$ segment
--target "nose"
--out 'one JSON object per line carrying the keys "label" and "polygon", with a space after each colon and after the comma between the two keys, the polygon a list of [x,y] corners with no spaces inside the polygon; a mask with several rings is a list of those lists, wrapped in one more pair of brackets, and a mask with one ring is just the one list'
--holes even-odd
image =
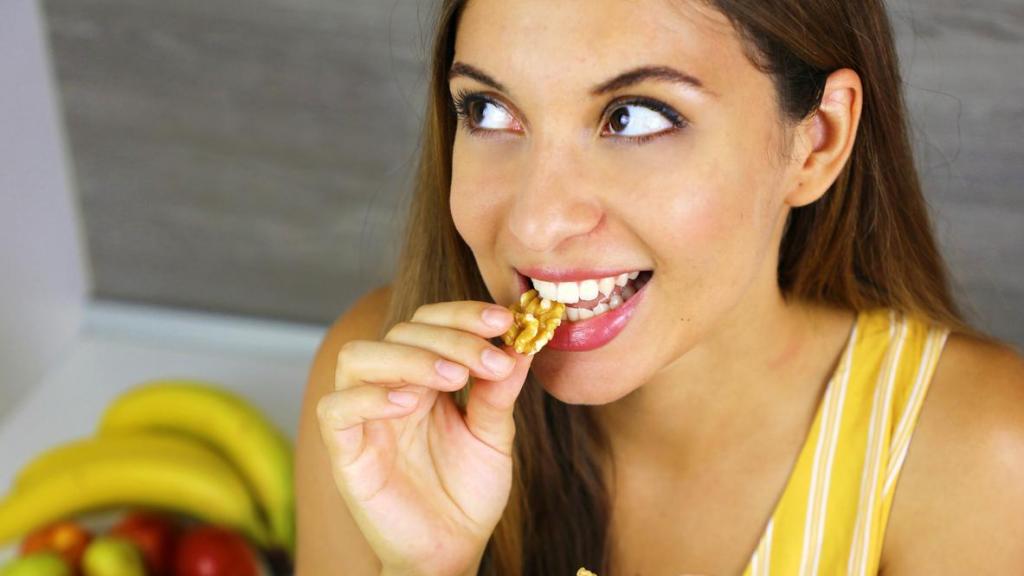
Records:
{"label": "nose", "polygon": [[585,172],[581,170],[574,151],[566,149],[559,151],[551,147],[535,146],[531,153],[522,173],[526,175],[508,214],[507,225],[510,232],[525,248],[538,252],[553,251],[567,239],[588,234],[598,226],[602,219],[603,212],[599,200],[588,185]]}

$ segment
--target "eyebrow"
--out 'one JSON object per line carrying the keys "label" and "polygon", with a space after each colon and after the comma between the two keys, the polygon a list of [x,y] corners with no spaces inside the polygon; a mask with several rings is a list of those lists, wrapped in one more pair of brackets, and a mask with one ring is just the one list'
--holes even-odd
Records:
{"label": "eyebrow", "polygon": [[[715,95],[704,84],[700,79],[692,75],[667,66],[643,66],[629,70],[593,87],[590,91],[590,96],[598,96],[635,85],[648,80],[657,80],[682,85],[710,95]],[[449,70],[448,81],[461,76],[471,78],[502,92],[509,93],[505,86],[481,70],[471,65],[456,61]]]}

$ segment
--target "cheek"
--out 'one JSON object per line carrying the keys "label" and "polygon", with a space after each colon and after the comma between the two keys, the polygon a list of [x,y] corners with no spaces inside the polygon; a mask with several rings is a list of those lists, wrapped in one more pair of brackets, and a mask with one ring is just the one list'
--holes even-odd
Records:
{"label": "cheek", "polygon": [[460,183],[453,180],[450,191],[449,200],[451,214],[455,227],[460,235],[466,242],[472,246],[472,239],[474,236],[473,222],[477,220],[472,215],[478,211],[472,203],[472,194]]}
{"label": "cheek", "polygon": [[460,145],[460,137],[456,136],[452,156],[451,183],[449,193],[449,206],[454,225],[462,239],[471,247],[479,240],[477,236],[481,228],[479,224],[481,216],[481,208],[477,205],[481,196],[479,192],[482,183],[477,181],[477,177],[473,170],[473,164],[466,159]]}
{"label": "cheek", "polygon": [[463,239],[472,249],[484,244],[489,234],[495,230],[494,224],[497,219],[497,210],[488,195],[488,186],[486,182],[478,180],[470,176],[461,176],[457,178],[453,178],[449,198],[450,208],[453,221],[458,232]]}
{"label": "cheek", "polygon": [[687,176],[668,179],[658,186],[657,200],[642,203],[645,214],[643,218],[645,233],[663,256],[671,260],[680,259],[689,260],[706,257],[711,258],[728,251],[728,245],[735,240],[743,225],[745,208],[737,197],[737,191],[729,187],[728,183],[697,176],[693,171]]}
{"label": "cheek", "polygon": [[462,141],[465,136],[459,135],[455,141],[452,157],[452,178],[449,199],[451,214],[457,230],[470,247],[479,246],[493,240],[498,231],[509,203],[511,187],[514,182],[510,164],[506,159],[508,154],[498,148],[496,152],[484,151]]}
{"label": "cheek", "polygon": [[648,182],[648,201],[633,203],[634,222],[640,224],[637,229],[674,279],[697,299],[706,301],[699,293],[711,299],[723,298],[727,292],[747,284],[758,269],[768,237],[766,231],[770,225],[762,196],[768,192],[754,170],[739,172],[732,167],[743,164],[739,159],[721,158],[703,164],[693,163],[680,170]]}

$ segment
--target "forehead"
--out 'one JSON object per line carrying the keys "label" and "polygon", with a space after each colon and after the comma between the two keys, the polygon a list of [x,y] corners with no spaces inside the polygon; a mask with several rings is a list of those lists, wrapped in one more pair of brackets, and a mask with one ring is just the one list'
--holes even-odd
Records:
{"label": "forehead", "polygon": [[577,86],[583,91],[624,70],[643,65],[664,65],[676,67],[697,78],[712,92],[721,93],[724,87],[742,83],[745,76],[759,74],[745,56],[740,40],[729,20],[722,14],[695,0],[469,0],[461,18],[456,38],[455,60],[469,63],[493,74],[513,92],[530,90],[530,84]]}

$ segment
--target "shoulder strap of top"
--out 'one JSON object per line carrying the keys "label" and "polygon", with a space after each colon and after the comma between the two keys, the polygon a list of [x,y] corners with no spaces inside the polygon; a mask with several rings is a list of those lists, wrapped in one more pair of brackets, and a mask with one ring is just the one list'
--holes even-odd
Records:
{"label": "shoulder strap of top", "polygon": [[[872,388],[870,417],[867,422],[863,464],[856,517],[847,565],[847,574],[876,574],[895,487],[925,398],[936,366],[949,332],[947,328],[934,325],[922,318],[885,309],[868,312],[868,331],[874,330],[873,342],[863,347],[869,352],[857,360],[863,384]],[[871,331],[864,336],[872,341]],[[867,402],[868,394],[860,397]]]}
{"label": "shoulder strap of top", "polygon": [[743,575],[792,574],[867,575],[876,573],[894,487],[925,395],[948,332],[917,318],[885,308],[860,311],[848,345],[829,384],[791,478]]}

